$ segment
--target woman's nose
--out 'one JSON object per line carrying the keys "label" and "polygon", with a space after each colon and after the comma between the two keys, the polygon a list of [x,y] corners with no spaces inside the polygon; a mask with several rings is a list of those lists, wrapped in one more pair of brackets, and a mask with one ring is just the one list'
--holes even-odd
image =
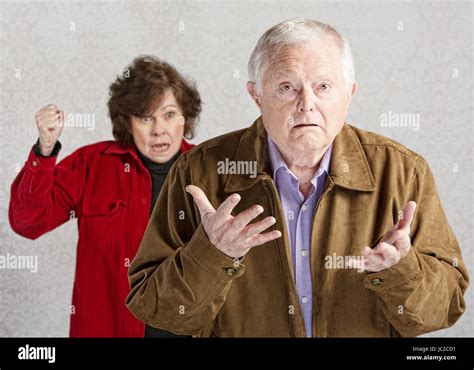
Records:
{"label": "woman's nose", "polygon": [[167,132],[164,124],[158,120],[155,119],[153,123],[152,130],[152,135],[155,136],[159,136]]}

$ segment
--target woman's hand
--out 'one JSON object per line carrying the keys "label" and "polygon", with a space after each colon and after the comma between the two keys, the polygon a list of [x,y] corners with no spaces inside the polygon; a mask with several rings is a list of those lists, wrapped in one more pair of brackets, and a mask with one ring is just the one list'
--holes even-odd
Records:
{"label": "woman's hand", "polygon": [[53,150],[56,143],[60,136],[64,126],[64,111],[59,109],[55,104],[50,104],[40,109],[35,115],[36,123],[38,128],[39,136],[40,153],[44,156],[49,156]]}

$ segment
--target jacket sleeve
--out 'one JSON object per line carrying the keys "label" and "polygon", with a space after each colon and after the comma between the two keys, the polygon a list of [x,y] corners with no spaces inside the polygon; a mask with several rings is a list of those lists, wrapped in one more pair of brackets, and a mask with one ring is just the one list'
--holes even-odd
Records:
{"label": "jacket sleeve", "polygon": [[213,322],[225,302],[226,295],[233,281],[244,273],[245,268],[244,264],[236,264],[233,259],[225,255],[211,244],[200,222],[199,214],[191,196],[184,189],[189,184],[200,186],[206,194],[206,186],[200,183],[198,179],[191,179],[182,155],[171,169],[163,187],[138,251],[129,269],[129,281],[132,289],[126,300],[127,306],[136,317],[147,324],[157,328],[170,331],[176,334],[199,336],[204,332],[212,331]]}
{"label": "jacket sleeve", "polygon": [[[86,169],[79,151],[75,152],[56,165],[56,155],[45,157],[40,155],[34,146],[31,150],[25,164],[11,186],[9,209],[9,221],[13,230],[20,235],[30,239],[35,239],[62,224],[72,218],[78,217],[78,207],[84,187]],[[59,151],[60,146],[55,150],[55,155]]]}
{"label": "jacket sleeve", "polygon": [[463,295],[469,284],[469,278],[458,243],[443,211],[431,170],[425,160],[419,157],[415,168],[411,193],[406,201],[415,200],[418,206],[410,230],[412,247],[406,256],[395,265],[381,272],[368,274],[364,279],[364,285],[380,298],[383,313],[400,336],[415,336],[449,327],[455,323],[466,309]]}

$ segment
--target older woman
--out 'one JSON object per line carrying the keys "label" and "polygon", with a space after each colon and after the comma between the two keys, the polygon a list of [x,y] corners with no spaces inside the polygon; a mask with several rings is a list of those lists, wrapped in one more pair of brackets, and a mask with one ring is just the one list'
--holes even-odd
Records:
{"label": "older woman", "polygon": [[71,315],[70,337],[143,337],[144,325],[134,318],[123,303],[129,290],[127,278],[129,263],[134,257],[148,223],[149,217],[168,172],[179,155],[193,147],[182,138],[192,138],[201,108],[200,96],[193,84],[187,81],[170,65],[150,56],[143,56],[136,59],[110,87],[109,111],[115,140],[100,142],[80,148],[56,165],[56,158],[62,146],[58,140],[64,125],[64,112],[52,103],[35,114],[40,137],[30,152],[27,162],[12,185],[9,213],[10,224],[15,232],[30,239],[35,239],[73,218],[78,220],[79,236]]}

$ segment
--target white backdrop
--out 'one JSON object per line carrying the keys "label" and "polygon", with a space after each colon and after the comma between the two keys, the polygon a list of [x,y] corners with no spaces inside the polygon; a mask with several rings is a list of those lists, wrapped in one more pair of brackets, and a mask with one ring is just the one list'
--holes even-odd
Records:
{"label": "white backdrop", "polygon": [[[433,170],[445,211],[463,250],[464,258],[473,274],[472,137],[472,76],[473,54],[472,25],[473,19],[472,2],[434,2],[286,1],[223,1],[63,2],[1,1],[0,6],[0,82],[1,96],[0,119],[0,254],[33,255],[38,257],[38,271],[0,269],[0,336],[67,336],[77,237],[76,225],[73,221],[34,241],[25,240],[10,229],[7,216],[10,187],[37,137],[33,113],[52,101],[77,117],[94,117],[94,127],[66,127],[63,132],[61,158],[81,146],[113,137],[106,107],[109,85],[138,54],[152,54],[164,59],[195,80],[204,102],[196,143],[228,131],[248,126],[259,114],[245,91],[247,61],[258,38],[269,27],[285,19],[303,16],[331,24],[349,39],[354,53],[359,91],[352,104],[348,121],[362,128],[389,136],[424,156]],[[454,327],[430,335],[436,336],[473,336],[472,289],[467,294],[468,311]],[[387,127],[385,119],[407,113],[416,120],[411,127]]]}

